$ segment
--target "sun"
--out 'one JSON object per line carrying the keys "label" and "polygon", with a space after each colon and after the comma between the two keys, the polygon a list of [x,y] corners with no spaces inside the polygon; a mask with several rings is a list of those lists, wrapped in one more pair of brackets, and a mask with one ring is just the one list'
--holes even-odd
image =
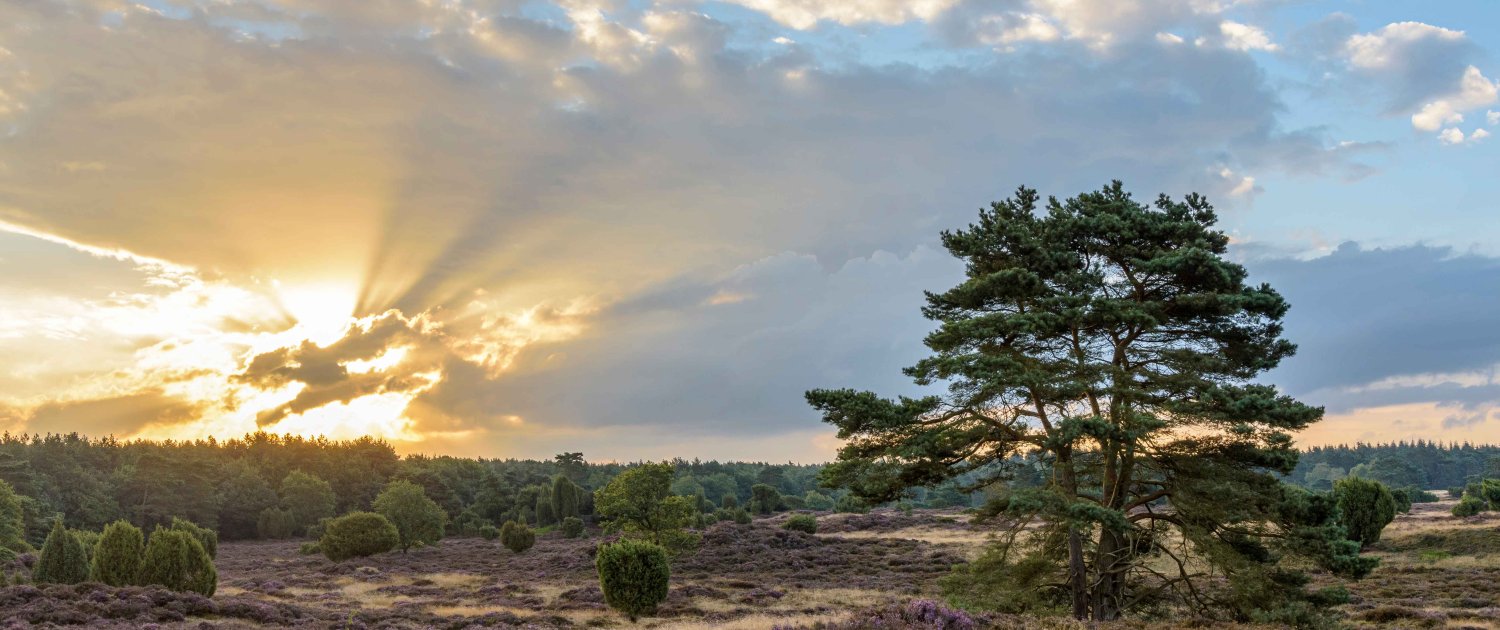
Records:
{"label": "sun", "polygon": [[282,308],[295,322],[294,329],[298,335],[320,346],[325,346],[341,338],[352,321],[359,291],[351,285],[331,282],[285,285],[278,282],[276,286],[278,299]]}

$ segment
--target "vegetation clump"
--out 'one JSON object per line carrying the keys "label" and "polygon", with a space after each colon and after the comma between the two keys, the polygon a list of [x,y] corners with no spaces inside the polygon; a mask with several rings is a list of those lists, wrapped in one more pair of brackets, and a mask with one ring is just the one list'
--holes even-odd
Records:
{"label": "vegetation clump", "polygon": [[584,532],[584,522],[578,516],[568,516],[563,519],[560,526],[560,531],[565,538],[579,538]]}
{"label": "vegetation clump", "polygon": [[629,537],[642,538],[676,553],[698,546],[699,536],[684,529],[696,524],[698,511],[689,497],[672,495],[671,486],[674,473],[670,462],[646,463],[621,473],[595,493],[595,510],[606,522],[609,529],[622,532]]}
{"label": "vegetation clump", "polygon": [[788,530],[804,532],[810,534],[816,534],[818,526],[816,517],[805,514],[799,514],[791,517],[783,524],[783,528]]}
{"label": "vegetation clump", "polygon": [[142,586],[159,585],[173,591],[197,593],[211,598],[217,587],[217,573],[212,559],[197,537],[185,529],[162,527],[158,526],[151,534],[144,551],[138,582]]}
{"label": "vegetation clump", "polygon": [[535,532],[525,524],[514,521],[506,521],[501,528],[499,536],[503,546],[515,553],[519,554],[533,547],[535,543]]}
{"label": "vegetation clump", "polygon": [[211,559],[217,559],[218,541],[218,536],[215,530],[202,527],[190,521],[173,517],[171,524],[171,528],[188,534],[194,537],[208,554]]}
{"label": "vegetation clump", "polygon": [[99,536],[92,558],[89,576],[90,580],[117,587],[134,584],[140,571],[144,549],[144,535],[142,531],[129,522],[121,520],[109,524]]}
{"label": "vegetation clump", "polygon": [[480,537],[486,540],[496,540],[500,535],[500,530],[492,525],[487,524],[480,527],[478,530]]}
{"label": "vegetation clump", "polygon": [[668,593],[670,572],[667,554],[661,546],[641,540],[624,539],[614,543],[600,547],[595,559],[601,587],[606,603],[613,608],[625,614],[633,623],[639,616],[654,614],[658,605],[665,600]]}
{"label": "vegetation clump", "polygon": [[1397,502],[1388,488],[1379,482],[1350,476],[1334,484],[1334,493],[1340,513],[1339,519],[1345,528],[1349,539],[1368,545],[1378,542],[1381,532],[1387,524],[1393,521],[1398,510]]}
{"label": "vegetation clump", "polygon": [[375,500],[373,504],[375,510],[397,528],[400,549],[404,553],[413,546],[434,544],[442,539],[448,516],[437,503],[428,498],[421,486],[406,480],[397,480],[389,483]]}
{"label": "vegetation clump", "polygon": [[87,580],[89,576],[89,565],[87,555],[81,542],[75,535],[64,527],[61,519],[56,519],[52,528],[44,543],[35,568],[32,573],[32,580],[40,584],[75,584]]}
{"label": "vegetation clump", "polygon": [[329,521],[318,544],[319,548],[328,559],[337,562],[356,557],[365,557],[394,550],[400,542],[398,530],[384,515],[370,512],[353,512]]}

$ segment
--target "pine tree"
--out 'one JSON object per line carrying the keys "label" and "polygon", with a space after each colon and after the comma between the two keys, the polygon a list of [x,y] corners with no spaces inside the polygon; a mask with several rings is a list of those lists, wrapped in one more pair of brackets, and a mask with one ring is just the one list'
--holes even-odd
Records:
{"label": "pine tree", "polygon": [[[1013,198],[991,205],[969,228],[941,234],[944,247],[966,263],[967,279],[947,291],[928,294],[923,314],[939,325],[924,341],[933,353],[905,372],[920,385],[947,383],[948,395],[892,399],[854,390],[815,390],[806,396],[847,442],[823,478],[876,502],[899,500],[910,487],[931,487],[968,473],[977,476],[976,486],[1004,480],[1009,457],[1039,452],[1052,473],[1044,487],[1014,489],[995,506],[1019,523],[1033,518],[1046,526],[1026,539],[1006,538],[1009,562],[1024,562],[1041,576],[1036,585],[1079,619],[1110,620],[1120,617],[1156,569],[1148,563],[1153,553],[1192,554],[1165,582],[1181,604],[1205,616],[1243,618],[1317,611],[1298,586],[1284,588],[1298,555],[1358,577],[1374,562],[1358,560],[1328,511],[1303,509],[1276,478],[1297,464],[1291,434],[1320,419],[1322,413],[1251,379],[1293,353],[1296,346],[1280,337],[1287,304],[1269,285],[1250,285],[1243,267],[1225,259],[1229,237],[1213,228],[1217,218],[1208,202],[1196,193],[1176,202],[1162,195],[1152,207],[1137,202],[1116,183],[1062,202],[1052,198],[1041,215],[1037,191],[1021,188]],[[1211,600],[1202,593],[1220,585],[1195,567],[1214,567],[1231,579]]]}
{"label": "pine tree", "polygon": [[5,549],[14,552],[23,552],[28,550],[29,546],[25,541],[25,527],[24,510],[21,498],[7,481],[0,479],[0,549]]}
{"label": "pine tree", "polygon": [[80,541],[64,527],[61,518],[54,520],[54,525],[43,546],[33,573],[33,581],[42,584],[74,584],[86,581],[89,575],[87,555]]}

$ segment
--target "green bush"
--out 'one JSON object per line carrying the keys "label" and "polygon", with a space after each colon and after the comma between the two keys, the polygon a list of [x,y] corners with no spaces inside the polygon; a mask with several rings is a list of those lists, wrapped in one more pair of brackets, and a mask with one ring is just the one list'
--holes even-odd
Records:
{"label": "green bush", "polygon": [[309,541],[301,544],[299,548],[299,554],[304,555],[315,555],[322,554],[322,550],[320,542],[316,541]]}
{"label": "green bush", "polygon": [[4,480],[0,480],[0,548],[15,552],[25,551],[28,546],[25,540],[25,510],[21,496],[14,491],[11,485]]}
{"label": "green bush", "polygon": [[438,504],[427,497],[422,487],[407,480],[395,480],[386,485],[373,504],[375,511],[386,517],[397,528],[400,548],[404,552],[414,546],[434,544],[442,539],[448,516]]}
{"label": "green bush", "polygon": [[847,494],[838,499],[835,506],[836,511],[842,513],[867,513],[870,509],[867,503],[855,495]]}
{"label": "green bush", "polygon": [[1434,503],[1440,500],[1437,494],[1430,491],[1420,489],[1414,486],[1407,489],[1413,504]]}
{"label": "green bush", "polygon": [[584,533],[584,523],[578,516],[568,516],[563,519],[560,528],[561,533],[567,538],[578,538]]}
{"label": "green bush", "polygon": [[518,554],[531,548],[535,543],[535,534],[533,530],[524,524],[513,521],[506,521],[500,531],[500,539],[503,546]]}
{"label": "green bush", "polygon": [[364,557],[393,550],[400,542],[399,534],[396,527],[384,515],[368,512],[352,512],[328,522],[323,535],[319,542],[320,550],[331,560],[337,562],[356,557]]}
{"label": "green bush", "polygon": [[782,509],[782,498],[779,492],[772,486],[765,484],[755,484],[752,488],[752,497],[750,503],[750,510],[756,514],[767,515]]}
{"label": "green bush", "polygon": [[644,541],[625,539],[609,545],[602,546],[597,552],[595,562],[606,603],[634,621],[640,616],[655,613],[657,606],[667,597],[670,573],[667,554],[661,546]]}
{"label": "green bush", "polygon": [[118,587],[134,584],[140,570],[144,548],[144,536],[141,530],[128,522],[119,520],[106,526],[96,544],[92,557],[89,580]]}
{"label": "green bush", "polygon": [[201,527],[190,521],[174,517],[171,524],[172,529],[185,532],[197,539],[211,559],[216,559],[217,554],[218,538],[217,533],[213,530]]}
{"label": "green bush", "polygon": [[1465,517],[1477,515],[1485,509],[1485,504],[1482,500],[1468,496],[1464,496],[1451,510],[1452,515],[1459,517]]}
{"label": "green bush", "polygon": [[481,537],[486,540],[496,540],[500,535],[500,530],[492,525],[486,524],[479,528],[478,532]]}
{"label": "green bush", "polygon": [[832,498],[814,490],[809,490],[803,498],[804,504],[807,509],[822,511],[832,510],[835,504]]}
{"label": "green bush", "polygon": [[94,550],[100,536],[99,532],[69,528],[69,532],[78,540],[83,550],[86,561],[91,565]]}
{"label": "green bush", "polygon": [[257,532],[261,538],[270,539],[285,539],[294,537],[299,533],[296,520],[292,512],[283,508],[271,507],[262,510],[257,519]]}
{"label": "green bush", "polygon": [[747,525],[752,522],[752,518],[750,514],[746,509],[737,507],[730,511],[730,517],[734,523],[741,525]]}
{"label": "green bush", "polygon": [[89,571],[87,556],[80,541],[64,527],[61,518],[55,520],[51,531],[45,540],[35,568],[32,573],[33,581],[39,584],[77,584],[87,580]]}
{"label": "green bush", "polygon": [[721,508],[731,510],[738,507],[738,500],[735,494],[726,494],[721,498],[720,505]]}
{"label": "green bush", "polygon": [[206,597],[212,597],[217,587],[217,575],[212,559],[197,537],[185,529],[158,527],[151,535],[144,552],[138,584],[145,586],[159,585],[173,591],[198,593]]}
{"label": "green bush", "polygon": [[1348,539],[1367,545],[1377,542],[1384,527],[1395,518],[1397,503],[1388,488],[1379,482],[1355,477],[1348,477],[1335,483],[1333,491],[1341,517],[1340,522],[1347,528]]}
{"label": "green bush", "polygon": [[815,534],[817,531],[817,520],[814,516],[805,514],[799,514],[791,517],[783,524],[783,528],[788,530],[804,532],[810,534]]}

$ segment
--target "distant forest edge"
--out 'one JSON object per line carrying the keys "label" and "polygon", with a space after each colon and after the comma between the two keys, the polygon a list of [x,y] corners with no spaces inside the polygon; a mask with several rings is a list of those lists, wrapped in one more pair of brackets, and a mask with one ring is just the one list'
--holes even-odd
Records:
{"label": "distant forest edge", "polygon": [[[448,513],[450,534],[471,534],[485,525],[515,520],[545,527],[558,521],[549,504],[559,476],[591,491],[634,464],[587,462],[582,453],[562,453],[550,460],[489,459],[415,455],[399,456],[387,442],[371,438],[343,441],[256,433],[238,439],[152,442],[65,435],[0,434],[0,477],[22,497],[27,540],[38,545],[59,515],[68,527],[95,531],[121,517],[145,528],[181,517],[218,530],[225,540],[302,535],[286,528],[288,517],[307,525],[316,517],[369,509],[374,498],[389,481],[402,478],[418,484]],[[1500,477],[1500,446],[1419,442],[1309,448],[1286,481],[1324,491],[1340,478],[1357,476],[1381,481],[1391,487],[1456,488],[1476,479]],[[844,490],[820,485],[821,465],[674,460],[673,492],[725,507],[750,504],[757,484],[778,490],[783,509],[866,509]],[[963,478],[938,487],[914,489],[902,503],[917,507],[977,507],[1001,488],[966,488]],[[1044,465],[1020,458],[1008,463],[1011,483],[1028,487],[1042,483]],[[591,509],[591,494],[582,493],[584,515]]]}

